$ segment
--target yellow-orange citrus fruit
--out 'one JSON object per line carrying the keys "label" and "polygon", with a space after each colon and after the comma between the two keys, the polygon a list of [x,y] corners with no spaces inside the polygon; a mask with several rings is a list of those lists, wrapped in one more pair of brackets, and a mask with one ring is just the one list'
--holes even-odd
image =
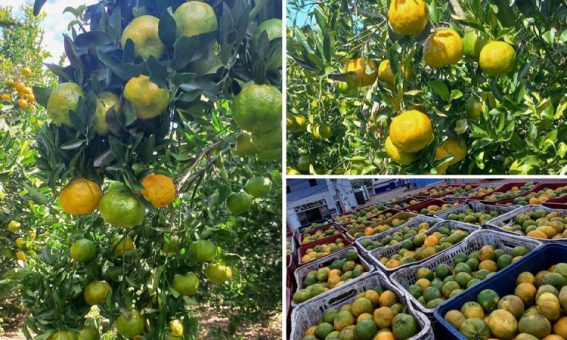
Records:
{"label": "yellow-orange citrus fruit", "polygon": [[28,77],[32,75],[32,70],[28,67],[24,67],[21,72],[24,77]]}
{"label": "yellow-orange citrus fruit", "polygon": [[208,3],[197,1],[188,1],[178,7],[174,14],[177,30],[177,37],[182,36],[191,37],[207,33],[216,31],[218,27],[217,18],[213,8]]}
{"label": "yellow-orange citrus fruit", "polygon": [[129,236],[118,236],[114,238],[112,246],[112,250],[114,255],[118,257],[119,257],[123,256],[126,252],[135,249],[135,245],[132,238]]}
{"label": "yellow-orange citrus fruit", "polygon": [[240,135],[236,138],[236,146],[234,152],[239,156],[247,156],[255,154],[258,152],[252,143],[252,138],[251,134],[245,131]]}
{"label": "yellow-orange citrus fruit", "polygon": [[10,94],[5,93],[3,94],[2,94],[0,98],[1,98],[2,101],[9,101],[11,98]]}
{"label": "yellow-orange citrus fruit", "polygon": [[34,103],[36,102],[35,96],[32,92],[31,94],[29,94],[27,98],[29,103],[33,104]]}
{"label": "yellow-orange citrus fruit", "polygon": [[418,35],[422,33],[428,24],[428,8],[426,3],[421,0],[392,0],[388,12],[388,18],[390,25],[395,32],[400,35]]}
{"label": "yellow-orange citrus fruit", "polygon": [[139,312],[135,310],[131,310],[129,315],[122,314],[117,318],[116,322],[116,326],[119,333],[123,336],[127,338],[133,338],[143,333],[145,325],[145,320],[143,316]]}
{"label": "yellow-orange citrus fruit", "polygon": [[376,64],[373,60],[366,60],[362,58],[356,58],[348,61],[345,65],[343,69],[343,73],[354,72],[355,75],[353,76],[352,83],[357,86],[368,86],[373,84],[377,78],[378,72]]}
{"label": "yellow-orange citrus fruit", "polygon": [[259,85],[253,84],[243,89],[233,100],[232,113],[234,118],[239,127],[254,134],[263,134],[281,127],[282,107],[282,95],[278,88],[270,85]]}
{"label": "yellow-orange citrus fruit", "polygon": [[108,294],[112,292],[111,286],[105,281],[93,281],[87,285],[84,291],[84,296],[85,302],[90,305],[96,305],[101,304],[105,302]]}
{"label": "yellow-orange citrus fruit", "polygon": [[15,83],[15,88],[17,92],[24,92],[26,87],[24,83],[22,82],[19,82]]}
{"label": "yellow-orange citrus fruit", "polygon": [[417,110],[411,110],[404,112],[393,119],[389,127],[391,142],[401,151],[407,153],[415,153],[427,147],[434,139],[433,129],[431,121],[427,115]]}
{"label": "yellow-orange citrus fruit", "polygon": [[159,60],[163,55],[165,51],[165,47],[159,37],[159,18],[149,15],[143,15],[136,18],[129,23],[124,30],[121,39],[121,45],[124,49],[128,40],[132,41],[134,45],[136,55],[142,57],[143,60],[147,60],[151,56]]}
{"label": "yellow-orange citrus fruit", "polygon": [[111,92],[103,92],[98,96],[96,104],[95,117],[95,123],[94,121],[95,130],[99,135],[104,136],[108,135],[110,131],[109,126],[106,120],[106,116],[109,110],[113,108],[116,115],[120,115],[122,106],[120,100],[118,96]]}
{"label": "yellow-orange citrus fruit", "polygon": [[79,98],[84,97],[84,93],[79,84],[72,82],[60,83],[51,93],[47,105],[47,110],[48,114],[54,123],[59,126],[63,124],[64,125],[71,127],[72,123],[69,116],[69,111],[76,111],[78,106]]}
{"label": "yellow-orange citrus fruit", "polygon": [[[378,79],[388,84],[393,85],[395,80],[395,76],[391,68],[390,61],[386,59],[381,62],[378,69]],[[409,80],[412,78],[411,70],[409,67],[402,66],[402,70],[404,75],[404,79]]]}
{"label": "yellow-orange citrus fruit", "polygon": [[88,214],[96,210],[102,197],[102,192],[98,184],[92,181],[83,178],[79,178],[74,180],[62,190],[59,196],[62,208],[67,213],[73,215],[83,215]]}
{"label": "yellow-orange citrus fruit", "polygon": [[467,153],[467,148],[463,145],[455,138],[448,138],[440,147],[445,150],[449,156],[450,154],[455,158],[449,162],[449,166],[455,164],[459,162],[465,158]]}
{"label": "yellow-orange citrus fruit", "polygon": [[142,202],[138,199],[139,198],[127,189],[109,190],[101,197],[99,208],[100,213],[105,222],[117,227],[130,228],[138,225],[142,223],[145,215],[145,208]]}
{"label": "yellow-orange citrus fruit", "polygon": [[232,270],[229,266],[225,266],[220,264],[209,264],[205,272],[207,279],[215,283],[222,283],[228,281],[232,278]]}
{"label": "yellow-orange citrus fruit", "polygon": [[406,153],[399,150],[392,142],[390,137],[387,137],[385,144],[385,150],[392,160],[397,163],[403,165],[407,165],[414,161],[417,156],[413,153]]}
{"label": "yellow-orange citrus fruit", "polygon": [[144,120],[151,119],[160,115],[167,107],[169,103],[169,93],[167,89],[161,88],[158,85],[151,81],[149,77],[145,75],[140,75],[140,76],[132,78],[128,81],[124,89],[124,98],[131,102],[136,110],[136,114],[138,118]]}
{"label": "yellow-orange citrus fruit", "polygon": [[171,321],[170,322],[171,334],[176,337],[181,337],[183,334],[183,325],[181,321],[176,319]]}
{"label": "yellow-orange citrus fruit", "polygon": [[461,60],[464,54],[464,47],[463,42],[458,33],[451,29],[442,29],[430,35],[429,35],[424,44],[423,51],[424,62],[432,68],[439,68],[456,63]]}
{"label": "yellow-orange citrus fruit", "polygon": [[59,331],[54,333],[47,339],[50,340],[77,340],[79,339],[77,333],[72,332],[68,331]]}
{"label": "yellow-orange citrus fruit", "polygon": [[[448,152],[444,149],[442,147],[438,147],[436,150],[436,155],[435,160],[439,160],[445,157],[449,156]],[[449,162],[445,162],[437,167],[436,170],[437,170],[437,174],[444,174],[447,170],[449,166]]]}
{"label": "yellow-orange citrus fruit", "polygon": [[508,43],[501,41],[494,41],[485,45],[480,54],[479,63],[482,70],[487,74],[495,76],[507,74],[514,70],[516,59],[516,54],[514,48]]}
{"label": "yellow-orange citrus fruit", "polygon": [[96,327],[88,326],[81,329],[78,336],[78,340],[100,340],[100,335]]}
{"label": "yellow-orange citrus fruit", "polygon": [[151,174],[146,176],[142,179],[141,183],[144,188],[141,192],[145,199],[151,203],[154,208],[161,208],[171,204],[175,198],[176,194],[176,189],[174,184],[172,180],[168,177],[163,175],[157,174]]}
{"label": "yellow-orange citrus fruit", "polygon": [[489,42],[489,38],[486,34],[473,30],[469,30],[464,36],[463,41],[464,47],[464,51],[465,55],[470,57],[477,61],[478,61],[482,48]]}
{"label": "yellow-orange citrus fruit", "polygon": [[467,100],[465,104],[465,109],[467,113],[469,118],[473,119],[478,120],[480,119],[483,107],[483,104],[473,96],[471,95]]}
{"label": "yellow-orange citrus fruit", "polygon": [[19,99],[18,102],[18,106],[23,109],[25,109],[29,108],[29,103],[24,99]]}

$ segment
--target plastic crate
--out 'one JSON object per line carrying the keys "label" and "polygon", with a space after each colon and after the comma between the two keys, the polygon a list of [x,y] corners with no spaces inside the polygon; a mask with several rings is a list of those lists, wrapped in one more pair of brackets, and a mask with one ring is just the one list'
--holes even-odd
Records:
{"label": "plastic crate", "polygon": [[[290,248],[291,252],[290,254],[296,253],[295,252],[297,248],[296,246],[294,237],[290,236],[288,236],[287,239],[287,244],[290,244]],[[287,252],[287,247],[286,250]]]}
{"label": "plastic crate", "polygon": [[[426,200],[427,199],[421,198],[417,198],[412,196],[401,200],[396,201],[390,204],[387,204],[387,206],[393,209],[397,209],[404,210],[415,204],[419,204]],[[396,207],[396,205],[400,205],[405,203],[409,203],[409,202],[416,199],[417,203],[410,205],[406,206],[405,208],[403,207]]]}
{"label": "plastic crate", "polygon": [[[394,215],[398,213],[403,212],[403,210],[393,209],[386,209],[375,215],[369,217],[355,223],[362,223],[371,219],[379,217],[386,214],[390,213]],[[337,222],[337,223],[339,227],[343,232],[347,232],[351,227],[350,227],[354,222],[350,222],[342,224],[341,224]],[[382,221],[386,220],[388,218],[384,218]]]}
{"label": "plastic crate", "polygon": [[[407,220],[412,218],[413,217],[417,216],[416,214],[407,212],[401,212],[396,214],[389,218],[379,222],[376,224],[369,226],[370,227],[377,226],[375,225],[382,224],[387,224],[391,222],[395,219],[405,219]],[[358,227],[350,229],[345,233],[345,236],[351,240],[355,240],[354,234],[358,233],[359,232],[364,231],[364,229],[368,227],[365,226],[363,227]]]}
{"label": "plastic crate", "polygon": [[[555,189],[561,187],[567,186],[567,183],[563,182],[565,183],[541,183],[533,187],[533,189],[529,191],[516,196],[512,198],[509,198],[501,200],[496,202],[496,205],[506,205],[513,204],[515,199],[520,197],[524,197],[530,194],[531,193],[535,193],[541,190],[548,189]],[[567,194],[562,195],[564,196],[557,197],[560,198],[567,198]]]}
{"label": "plastic crate", "polygon": [[435,340],[431,323],[423,314],[415,310],[409,302],[404,297],[403,293],[393,284],[388,279],[383,273],[375,272],[365,279],[350,283],[340,287],[329,294],[324,298],[316,298],[309,302],[301,305],[293,309],[291,319],[291,340],[302,340],[306,330],[320,321],[325,310],[331,307],[339,308],[343,305],[353,303],[355,296],[364,291],[379,287],[393,291],[398,298],[399,302],[407,307],[407,313],[413,315],[416,319],[421,329],[418,334],[408,340]]}
{"label": "plastic crate", "polygon": [[562,196],[564,197],[553,199],[551,199],[543,203],[543,206],[553,209],[567,209],[567,196]]}
{"label": "plastic crate", "polygon": [[297,236],[297,235],[302,233],[309,232],[304,230],[311,227],[314,224],[322,224],[322,225],[317,227],[314,229],[313,230],[326,227],[329,225],[333,224],[333,221],[325,220],[324,222],[318,223],[313,223],[309,225],[302,227],[301,227],[296,231],[294,232],[294,236],[298,237]]}
{"label": "plastic crate", "polygon": [[[487,183],[481,183],[483,184],[478,183],[472,184],[473,183],[469,184],[462,185],[462,187],[469,185],[472,187],[471,192],[482,188],[493,187],[498,188],[499,184],[497,183],[493,183],[489,182]],[[466,192],[468,193],[460,194],[454,193],[450,195],[444,197],[445,201],[449,198],[454,199],[458,198],[464,201],[469,199],[469,196],[470,192]]]}
{"label": "plastic crate", "polygon": [[407,227],[409,227],[412,229],[417,229],[420,224],[424,222],[430,222],[432,227],[437,223],[441,222],[441,220],[437,218],[423,215],[418,215],[412,218],[407,222],[397,227],[378,234],[373,235],[360,238],[355,241],[355,244],[361,251],[369,256],[369,255],[372,250],[366,250],[362,244],[366,240],[372,241],[386,237],[394,233]]}
{"label": "plastic crate", "polygon": [[[388,268],[379,261],[381,257],[385,256],[389,257],[397,253],[403,247],[403,243],[398,243],[400,244],[381,248],[374,250],[369,253],[372,262],[375,266],[389,275],[401,269],[421,263],[427,260],[427,258],[414,262],[402,265],[396,268]],[[466,224],[454,221],[441,221],[426,231],[424,234],[428,236],[443,227],[447,227],[452,230],[457,229],[467,231],[471,233],[479,229],[480,227],[474,225]],[[454,245],[450,248],[443,250],[436,254],[441,254],[456,246],[464,241],[464,240]]]}
{"label": "plastic crate", "polygon": [[417,193],[415,197],[417,197],[427,199],[440,198],[451,194],[452,190],[446,193],[434,195],[427,194],[425,193],[420,193],[423,191],[428,191],[432,189],[437,189],[442,190],[440,189],[450,188],[454,187],[455,189],[461,186],[459,185],[438,185],[436,186],[426,187],[421,190],[421,191]]}
{"label": "plastic crate", "polygon": [[[434,216],[443,220],[448,220],[447,218],[450,214],[468,210],[471,209],[475,212],[486,212],[497,211],[501,215],[517,208],[516,206],[508,207],[504,206],[488,205],[482,203],[478,201],[470,201],[470,202],[445,210],[435,215]],[[459,221],[459,222],[473,225],[477,225],[477,224]],[[487,223],[491,222],[489,220]]]}
{"label": "plastic crate", "polygon": [[543,210],[547,212],[551,212],[556,211],[561,216],[567,216],[567,210],[561,210],[551,209],[541,205],[530,205],[526,206],[522,206],[489,221],[486,226],[494,230],[495,230],[515,235],[521,236],[525,238],[534,239],[546,243],[550,242],[567,241],[567,238],[559,239],[542,239],[529,237],[526,235],[521,235],[517,233],[503,229],[501,226],[503,224],[508,224],[516,216],[523,213],[535,211],[539,211]]}
{"label": "plastic crate", "polygon": [[[294,273],[295,287],[296,291],[303,288],[303,282],[308,274],[310,272],[331,264],[335,260],[345,258],[349,252],[354,251],[358,254],[358,257],[365,270],[363,274],[351,280],[359,280],[367,276],[376,269],[374,266],[362,256],[354,246],[346,247],[341,250],[323,258],[310,262],[296,269]],[[328,291],[302,303],[298,304],[292,301],[292,306],[294,307],[308,302],[313,299],[325,296],[335,289],[330,289]]]}
{"label": "plastic crate", "polygon": [[377,210],[378,212],[373,215],[372,215],[367,218],[371,218],[374,216],[378,215],[384,211],[384,210],[388,210],[386,208],[382,209],[383,208],[378,205],[377,204],[375,205],[369,206],[362,208],[357,209],[353,209],[352,211],[339,215],[333,215],[333,221],[337,224],[341,225],[344,224],[348,224],[352,222],[343,223],[338,220],[337,221],[337,217],[343,217],[353,215],[359,213],[364,210],[364,212],[368,212],[375,208],[379,209]]}
{"label": "plastic crate", "polygon": [[521,245],[533,250],[542,245],[541,242],[512,235],[489,230],[478,230],[473,233],[457,246],[451,248],[447,251],[433,256],[426,260],[418,266],[412,266],[396,272],[391,276],[392,281],[407,294],[408,299],[412,302],[417,309],[428,316],[433,317],[434,310],[422,305],[405,289],[416,282],[416,274],[419,268],[426,268],[434,270],[439,264],[446,263],[452,263],[454,256],[462,253],[469,254],[474,251],[480,249],[485,245],[492,245],[510,251],[515,247]]}
{"label": "plastic crate", "polygon": [[[480,196],[475,197],[471,197],[470,200],[478,200],[485,204],[495,204],[501,200],[493,201],[486,201],[487,197],[495,193],[503,193],[510,190],[514,187],[519,187],[520,189],[517,194],[500,200],[514,198],[530,191],[536,186],[538,182],[530,181],[524,182],[516,182],[508,183],[503,185],[492,193]],[[528,189],[522,190],[523,187],[529,183],[533,183],[532,189]]]}
{"label": "plastic crate", "polygon": [[[455,202],[449,202],[444,200],[438,199],[431,199],[407,208],[406,210],[412,212],[416,212],[414,213],[420,214],[421,209],[426,208],[431,205],[436,205],[441,206],[444,204],[452,204]],[[437,214],[443,211],[448,210],[446,209],[444,210],[438,211]],[[429,216],[434,216],[432,215],[426,215]]]}
{"label": "plastic crate", "polygon": [[[298,266],[304,265],[301,260],[306,253],[307,249],[313,248],[317,246],[331,243],[335,243],[337,239],[342,238],[346,247],[351,245],[352,241],[340,233],[339,235],[335,235],[304,245],[300,246],[297,251],[297,260]],[[326,255],[329,256],[331,255]]]}
{"label": "plastic crate", "polygon": [[[316,233],[318,231],[325,231],[333,227],[337,230],[340,235],[341,231],[336,224],[331,224],[330,225],[323,227],[311,230],[312,231],[302,233],[296,235],[299,246],[311,243],[317,241],[314,241],[306,243],[303,242],[305,235],[312,235]],[[335,235],[331,235],[329,236],[333,236]]]}
{"label": "plastic crate", "polygon": [[446,321],[444,319],[444,315],[450,310],[455,309],[459,310],[465,302],[477,300],[477,296],[483,289],[493,289],[502,297],[509,294],[513,294],[516,284],[516,279],[519,274],[526,271],[530,272],[534,274],[542,270],[546,270],[551,266],[560,262],[567,262],[567,244],[554,243],[547,244],[531,252],[515,263],[507,267],[495,275],[482,281],[459,295],[445,302],[437,307],[434,313],[435,320],[439,323],[439,334],[437,334],[439,339],[467,339],[463,336]]}

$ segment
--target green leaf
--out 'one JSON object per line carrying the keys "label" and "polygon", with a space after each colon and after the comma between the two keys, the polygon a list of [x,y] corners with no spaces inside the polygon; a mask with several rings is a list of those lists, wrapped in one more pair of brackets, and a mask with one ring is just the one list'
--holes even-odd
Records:
{"label": "green leaf", "polygon": [[449,101],[450,95],[449,89],[447,85],[443,81],[439,80],[433,80],[428,83],[429,87],[431,87],[431,88],[435,94],[445,101]]}

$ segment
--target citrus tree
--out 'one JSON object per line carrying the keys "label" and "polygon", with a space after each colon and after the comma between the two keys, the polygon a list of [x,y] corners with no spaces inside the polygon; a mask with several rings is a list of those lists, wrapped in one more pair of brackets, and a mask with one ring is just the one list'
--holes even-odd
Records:
{"label": "citrus tree", "polygon": [[[98,339],[102,333],[105,338],[189,339],[198,337],[198,308],[204,305],[229,307],[232,322],[228,332],[281,312],[281,207],[281,19],[281,1],[139,1],[133,6],[129,1],[115,0],[65,10],[76,16],[64,38],[67,65],[46,65],[58,78],[57,86],[34,86],[33,97],[47,111],[47,120],[36,135],[36,182],[29,186],[29,200],[35,202],[44,218],[39,224],[30,219],[24,224],[38,228],[36,237],[24,250],[25,268],[12,271],[7,279],[21,290],[23,302],[30,313],[23,333],[35,339]],[[44,1],[35,1],[34,12],[39,13]]]}
{"label": "citrus tree", "polygon": [[49,55],[42,47],[42,33],[39,26],[43,16],[34,16],[30,7],[21,7],[21,14],[16,15],[11,7],[0,7],[0,14],[0,180],[0,302],[0,336],[4,325],[10,328],[17,327],[24,313],[18,300],[17,288],[9,278],[14,272],[14,268],[21,268],[27,256],[26,249],[31,246],[36,236],[35,226],[40,225],[47,219],[44,208],[34,202],[30,197],[35,194],[33,186],[38,180],[34,170],[36,152],[33,148],[33,138],[47,117],[46,112],[36,105],[31,86],[48,84],[54,81],[54,77],[49,76],[42,68],[42,60]]}
{"label": "citrus tree", "polygon": [[564,114],[567,103],[564,87],[566,63],[565,55],[567,34],[564,23],[567,8],[563,1],[494,1],[472,0],[436,1],[409,0],[351,1],[336,0],[326,1],[290,0],[288,4],[288,76],[287,105],[288,173],[381,174],[443,174],[557,174],[566,172],[567,139]]}

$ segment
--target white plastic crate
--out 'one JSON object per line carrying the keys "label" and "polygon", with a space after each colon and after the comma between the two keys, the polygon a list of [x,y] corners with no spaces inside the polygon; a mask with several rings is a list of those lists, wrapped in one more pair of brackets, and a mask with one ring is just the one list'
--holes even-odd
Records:
{"label": "white plastic crate", "polygon": [[480,249],[486,245],[492,245],[510,252],[516,246],[526,246],[531,251],[543,244],[538,241],[491,230],[477,230],[459,244],[443,252],[437,254],[427,259],[418,265],[412,265],[396,272],[391,277],[392,281],[405,293],[407,297],[416,308],[428,316],[433,317],[434,309],[427,308],[419,303],[407,290],[410,285],[414,284],[417,278],[417,271],[421,268],[427,268],[433,270],[440,264],[445,263],[447,264],[452,263],[455,255],[463,253],[467,255],[476,250]]}
{"label": "white plastic crate", "polygon": [[[330,265],[334,260],[345,258],[350,251],[355,251],[358,255],[358,257],[365,270],[363,274],[351,280],[352,281],[359,280],[367,276],[376,269],[374,265],[365,259],[355,246],[351,245],[323,258],[310,262],[296,269],[294,273],[294,276],[296,284],[296,291],[303,288],[303,283],[309,272],[316,270],[328,264]],[[302,303],[298,304],[292,301],[292,306],[295,307],[306,303],[314,299],[327,295],[335,289],[330,289],[328,291]]]}
{"label": "white plastic crate", "polygon": [[391,282],[388,279],[383,273],[375,272],[364,279],[341,286],[323,298],[315,298],[304,304],[292,310],[291,321],[291,340],[301,340],[306,330],[320,321],[322,315],[325,310],[331,307],[339,307],[353,302],[356,295],[364,291],[380,287],[393,291],[398,298],[399,302],[407,307],[406,313],[413,315],[416,319],[421,329],[418,334],[408,340],[435,340],[431,323],[427,317],[413,308],[400,289]]}
{"label": "white plastic crate", "polygon": [[553,242],[567,242],[567,238],[557,239],[542,239],[529,237],[524,235],[503,229],[501,224],[511,225],[509,224],[514,224],[513,220],[515,216],[519,215],[524,213],[537,211],[556,212],[563,217],[567,217],[567,210],[555,209],[548,208],[544,206],[540,205],[529,205],[525,206],[522,206],[489,221],[486,225],[490,228],[498,231],[531,239],[540,241],[544,243]]}
{"label": "white plastic crate", "polygon": [[[511,211],[518,208],[517,206],[504,206],[490,205],[484,204],[478,201],[471,201],[451,208],[441,212],[433,216],[446,221],[448,216],[453,213],[457,213],[471,209],[475,212],[479,212],[488,213],[493,211],[497,211],[501,215]],[[459,221],[456,221],[467,224],[476,225],[476,224]],[[492,220],[488,220],[484,225],[488,224]]]}
{"label": "white plastic crate", "polygon": [[[396,268],[388,268],[379,261],[381,257],[385,256],[389,257],[398,253],[398,251],[403,247],[403,242],[396,245],[385,247],[374,250],[369,253],[371,261],[377,268],[383,271],[388,275],[403,268],[417,264],[427,260],[425,259],[402,265]],[[441,221],[426,231],[424,234],[428,236],[439,230],[441,227],[447,227],[452,230],[457,229],[467,231],[471,233],[481,228],[479,226],[452,221]],[[453,247],[440,251],[438,254],[444,253]],[[456,244],[463,242],[464,240]],[[453,245],[454,248],[457,245]]]}
{"label": "white plastic crate", "polygon": [[360,238],[355,241],[355,244],[364,255],[369,256],[372,250],[368,250],[363,247],[363,242],[367,240],[373,241],[381,239],[391,235],[398,231],[403,229],[407,227],[417,230],[420,224],[426,222],[430,223],[430,227],[432,227],[437,223],[441,222],[442,220],[437,218],[423,215],[418,215],[412,218],[405,223],[399,226],[383,232],[378,234],[373,235]]}

